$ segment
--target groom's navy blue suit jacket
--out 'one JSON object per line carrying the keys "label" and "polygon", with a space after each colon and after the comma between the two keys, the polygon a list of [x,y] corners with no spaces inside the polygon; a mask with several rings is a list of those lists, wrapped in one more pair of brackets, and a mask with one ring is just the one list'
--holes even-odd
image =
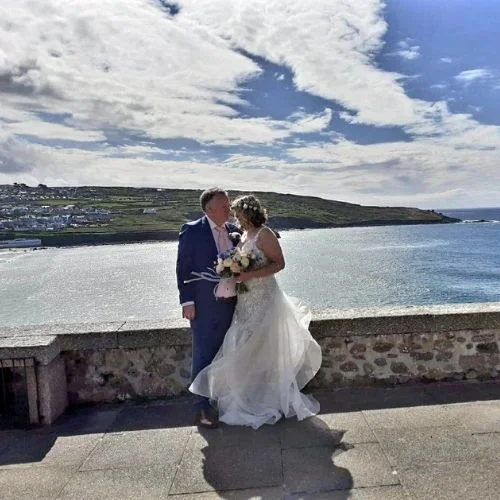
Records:
{"label": "groom's navy blue suit jacket", "polygon": [[[192,272],[205,272],[209,269],[214,270],[217,253],[217,248],[208,219],[205,216],[197,220],[186,224],[181,228],[179,236],[179,242],[177,262],[177,279],[180,303],[193,301],[198,309],[215,301],[213,291],[216,283],[203,280],[192,282],[186,285],[184,281],[193,278]],[[240,232],[239,228],[232,224],[226,222],[225,226],[229,233],[234,232]]]}

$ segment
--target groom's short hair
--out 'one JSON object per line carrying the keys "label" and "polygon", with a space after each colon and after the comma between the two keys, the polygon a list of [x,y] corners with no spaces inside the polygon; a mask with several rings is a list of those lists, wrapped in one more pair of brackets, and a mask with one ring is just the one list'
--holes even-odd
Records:
{"label": "groom's short hair", "polygon": [[220,195],[228,196],[228,192],[223,189],[218,187],[207,188],[200,196],[200,202],[201,208],[205,213],[207,204],[212,200],[215,196]]}

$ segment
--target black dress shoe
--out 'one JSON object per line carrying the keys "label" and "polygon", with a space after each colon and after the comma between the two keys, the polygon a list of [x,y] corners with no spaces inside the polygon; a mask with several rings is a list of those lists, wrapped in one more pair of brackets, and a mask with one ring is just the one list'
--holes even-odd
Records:
{"label": "black dress shoe", "polygon": [[209,410],[205,409],[200,409],[196,416],[195,423],[198,427],[202,427],[208,429],[214,429],[218,427],[218,420],[214,413]]}

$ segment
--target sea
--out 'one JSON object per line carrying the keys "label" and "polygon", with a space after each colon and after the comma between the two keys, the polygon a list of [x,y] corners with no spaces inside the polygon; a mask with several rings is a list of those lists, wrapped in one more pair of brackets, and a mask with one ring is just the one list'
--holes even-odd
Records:
{"label": "sea", "polygon": [[[500,208],[439,210],[443,214],[462,219],[463,223],[451,224],[363,227],[282,231],[280,240],[286,260],[286,268],[277,275],[281,287],[290,295],[301,298],[315,312],[346,309],[493,302],[500,302]],[[141,320],[162,320],[180,317],[175,275],[177,242],[147,242],[145,243],[55,248],[0,250],[0,327],[13,327],[31,325]]]}

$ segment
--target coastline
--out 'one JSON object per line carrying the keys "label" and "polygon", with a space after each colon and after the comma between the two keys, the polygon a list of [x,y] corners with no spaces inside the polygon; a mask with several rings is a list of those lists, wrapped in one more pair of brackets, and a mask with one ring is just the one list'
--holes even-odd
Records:
{"label": "coastline", "polygon": [[[170,242],[178,240],[178,231],[125,231],[127,232],[103,233],[81,233],[77,234],[67,233],[52,233],[48,234],[38,233],[37,237],[42,239],[42,245],[35,248],[60,247],[70,247],[124,244],[154,242]],[[283,224],[273,224],[271,219],[269,227],[278,232],[295,230],[300,231],[311,229],[336,229],[358,227],[369,227],[413,225],[448,224],[461,223],[461,219],[455,219],[450,217],[446,217],[442,220],[437,221],[419,220],[395,220],[391,221],[383,220],[374,220],[341,224],[322,223],[312,222],[299,226]],[[24,234],[15,236],[18,237],[27,238],[29,234]]]}

